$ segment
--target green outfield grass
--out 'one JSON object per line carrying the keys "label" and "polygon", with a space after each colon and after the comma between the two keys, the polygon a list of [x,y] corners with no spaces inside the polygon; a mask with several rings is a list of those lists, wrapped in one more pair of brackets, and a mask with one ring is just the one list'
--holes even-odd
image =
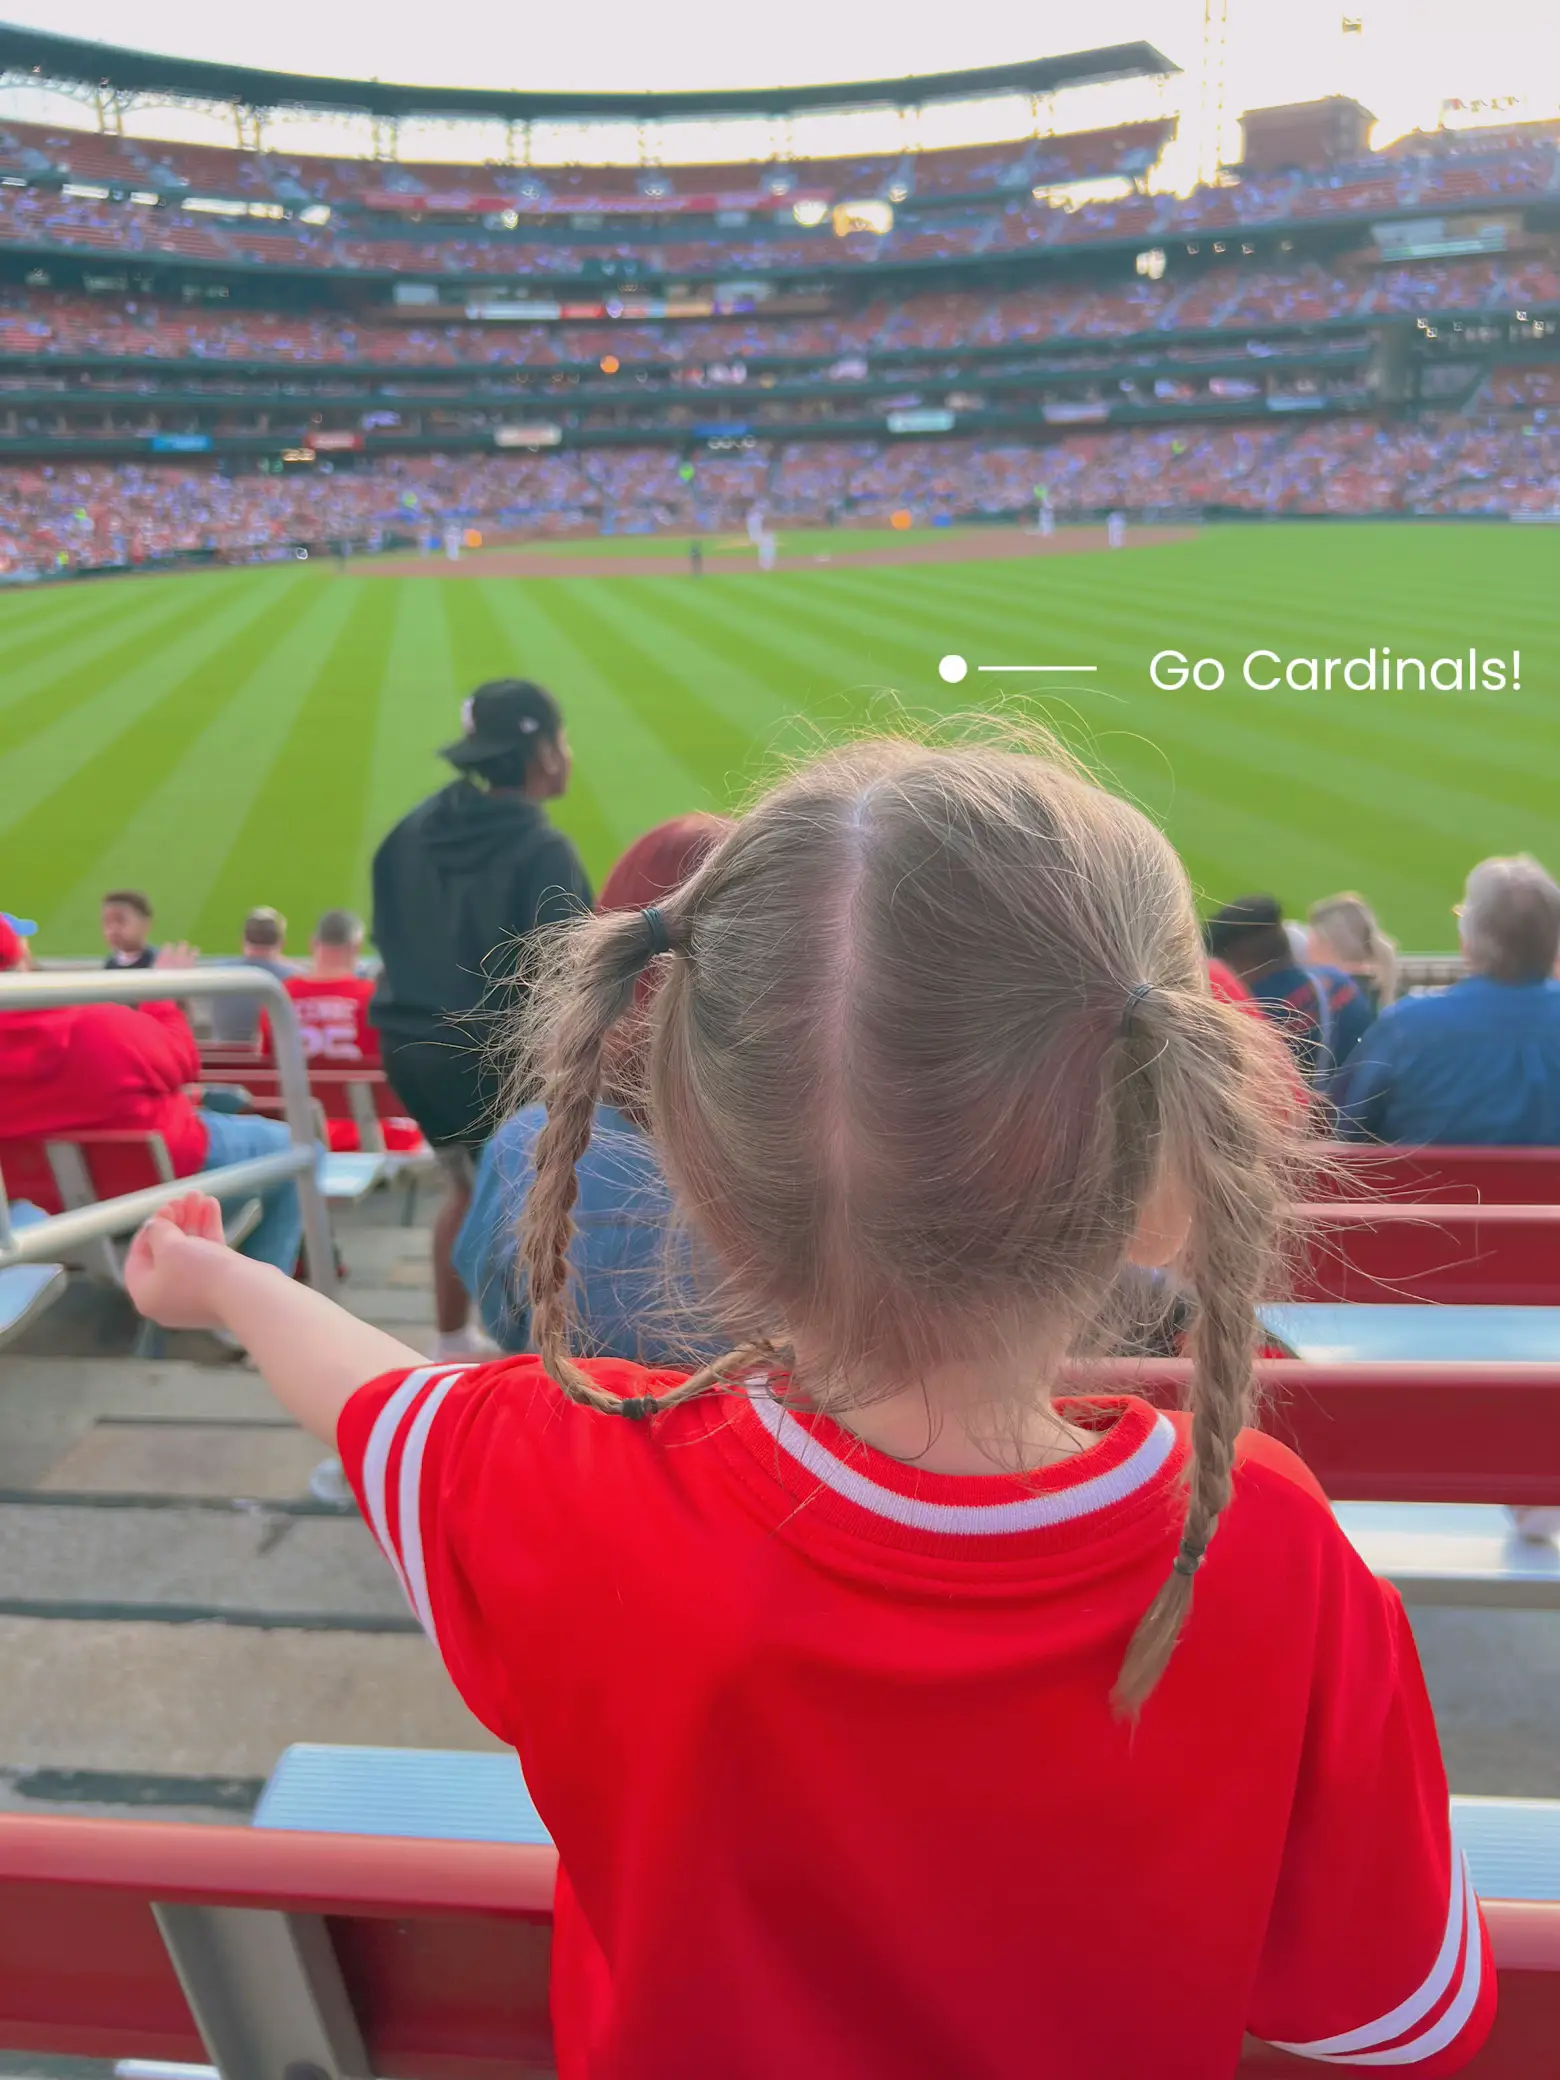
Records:
{"label": "green outfield grass", "polygon": [[[868,719],[887,690],[924,716],[1027,697],[1111,780],[1165,823],[1207,901],[1269,887],[1295,908],[1340,887],[1365,890],[1404,944],[1428,950],[1453,943],[1450,909],[1468,864],[1487,852],[1531,849],[1560,867],[1560,541],[1546,528],[1298,526],[1225,530],[1134,552],[905,568],[542,580],[341,575],[315,566],[104,581],[0,597],[0,906],[41,918],[46,952],[92,951],[99,891],[126,882],[154,894],[160,932],[230,949],[245,908],[266,901],[289,913],[299,939],[322,906],[365,903],[371,848],[392,819],[446,775],[435,748],[456,732],[460,697],[482,678],[519,671],[553,686],[568,713],[578,778],[559,815],[598,874],[626,841],[664,815],[740,796],[775,753]],[[1520,692],[1251,692],[1240,681],[1246,651],[1347,656],[1374,644],[1424,656],[1522,651]],[[1169,647],[1225,662],[1223,690],[1158,691],[1149,683],[1150,656]],[[972,671],[960,687],[941,682],[936,663],[948,651],[980,664],[1097,663],[1096,676],[1048,680]]]}

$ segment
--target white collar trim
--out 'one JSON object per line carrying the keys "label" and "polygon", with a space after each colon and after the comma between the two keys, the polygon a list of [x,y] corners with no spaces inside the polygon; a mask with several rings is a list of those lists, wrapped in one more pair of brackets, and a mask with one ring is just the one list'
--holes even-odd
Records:
{"label": "white collar trim", "polygon": [[750,1405],[772,1438],[789,1456],[837,1494],[873,1514],[912,1529],[952,1535],[1001,1535],[1034,1530],[1070,1522],[1114,1505],[1144,1487],[1158,1474],[1176,1445],[1176,1429],[1162,1412],[1147,1436],[1127,1458],[1108,1471],[1053,1492],[992,1504],[949,1504],[908,1496],[879,1484],[832,1453],[795,1417],[762,1391],[749,1388]]}

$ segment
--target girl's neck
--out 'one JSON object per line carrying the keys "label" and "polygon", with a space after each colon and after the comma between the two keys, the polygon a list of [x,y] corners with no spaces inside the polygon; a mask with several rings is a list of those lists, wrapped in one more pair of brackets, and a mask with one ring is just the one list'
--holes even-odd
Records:
{"label": "girl's neck", "polygon": [[[848,1393],[830,1393],[831,1415],[842,1427],[885,1456],[934,1474],[962,1476],[1030,1472],[1070,1458],[1100,1441],[1097,1434],[1070,1423],[1053,1406],[1045,1385],[1014,1386],[1014,1392],[995,1394],[989,1372],[949,1366],[898,1393],[853,1406]],[[799,1351],[792,1381],[805,1397],[809,1370]]]}

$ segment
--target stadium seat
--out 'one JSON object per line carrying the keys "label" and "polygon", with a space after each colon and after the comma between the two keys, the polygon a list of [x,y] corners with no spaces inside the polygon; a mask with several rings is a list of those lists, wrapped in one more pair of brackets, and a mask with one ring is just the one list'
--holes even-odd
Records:
{"label": "stadium seat", "polygon": [[10,1342],[64,1293],[67,1274],[63,1266],[56,1264],[19,1264],[0,1267],[0,1348]]}
{"label": "stadium seat", "polygon": [[[0,1140],[0,1172],[6,1191],[24,1197],[48,1216],[141,1192],[175,1180],[175,1171],[162,1135],[149,1130],[103,1130],[78,1136],[12,1137]],[[107,1283],[123,1287],[123,1247],[118,1237],[108,1236],[82,1244],[65,1253],[69,1261]],[[263,1210],[258,1198],[246,1198],[224,1218],[224,1232],[230,1245],[236,1247],[258,1226]],[[138,1218],[127,1223],[127,1229],[139,1224]]]}
{"label": "stadium seat", "polygon": [[[52,1213],[132,1194],[176,1179],[162,1135],[144,1130],[96,1131],[82,1136],[19,1137],[0,1140],[0,1170],[8,1189],[24,1195]],[[350,1203],[361,1200],[389,1175],[389,1159],[381,1156],[326,1154],[320,1165],[320,1189],[327,1200]],[[235,1246],[251,1231],[261,1215],[259,1201],[251,1201],[225,1225],[228,1238]],[[93,1264],[116,1283],[121,1282],[117,1256],[111,1244],[104,1244]],[[192,1173],[187,1180],[191,1189],[203,1189],[203,1173]]]}
{"label": "stadium seat", "polygon": [[[1267,1360],[1258,1365],[1262,1428],[1299,1453],[1333,1501],[1551,1506],[1560,1502],[1560,1366],[1528,1363],[1309,1363],[1296,1360]],[[1079,1386],[1091,1391],[1131,1391],[1167,1408],[1182,1405],[1191,1368],[1187,1360],[1155,1360],[1114,1363],[1076,1374]]]}
{"label": "stadium seat", "polygon": [[[310,1749],[284,1755],[252,1829],[9,1815],[0,1817],[0,2043],[22,2054],[213,2063],[226,2075],[280,2076],[310,2067],[333,2080],[372,2073],[384,2080],[539,2080],[553,2072],[548,2004],[552,1896],[557,1862],[511,1757]],[[1541,1801],[1454,1801],[1454,1824],[1485,1906],[1501,1982],[1500,2012],[1491,2041],[1469,2072],[1486,2080],[1550,2080],[1560,2028],[1560,1808]],[[1293,2071],[1292,2062],[1253,2051],[1242,2073]],[[473,1838],[476,1807],[490,1813],[494,1837]]]}
{"label": "stadium seat", "polygon": [[1350,1145],[1338,1150],[1342,1168],[1336,1187],[1347,1193],[1366,1192],[1375,1200],[1450,1204],[1471,1202],[1489,1205],[1560,1205],[1560,1149],[1532,1148],[1439,1147],[1416,1149]]}
{"label": "stadium seat", "polygon": [[1502,1362],[1560,1364],[1560,1308],[1384,1303],[1355,1307],[1336,1303],[1277,1303],[1258,1309],[1267,1341],[1300,1359],[1353,1365],[1395,1361],[1441,1363]]}
{"label": "stadium seat", "polygon": [[[1560,1610],[1560,1542],[1520,1536],[1509,1510],[1560,1507],[1560,1365],[1475,1363],[1349,1364],[1278,1360],[1260,1365],[1261,1428],[1298,1451],[1336,1506],[1341,1524],[1367,1563],[1412,1603]],[[1089,1375],[1096,1388],[1128,1389],[1169,1407],[1184,1399],[1189,1366],[1156,1362],[1099,1368]]]}
{"label": "stadium seat", "polygon": [[1428,1300],[1452,1304],[1522,1306],[1560,1304],[1560,1205],[1357,1204],[1335,1201],[1300,1209],[1311,1226],[1306,1264],[1298,1282],[1297,1299],[1362,1303]]}

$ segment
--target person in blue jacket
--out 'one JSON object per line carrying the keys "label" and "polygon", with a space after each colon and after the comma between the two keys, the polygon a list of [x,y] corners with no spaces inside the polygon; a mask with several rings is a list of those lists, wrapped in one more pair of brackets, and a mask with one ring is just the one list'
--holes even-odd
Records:
{"label": "person in blue jacket", "polygon": [[1449,988],[1405,999],[1383,1011],[1350,1059],[1336,1092],[1340,1132],[1349,1138],[1418,1145],[1560,1146],[1560,984],[1553,976],[1560,945],[1560,887],[1536,860],[1525,857],[1488,859],[1472,869],[1458,914],[1467,977]]}
{"label": "person in blue jacket", "polygon": [[[687,1359],[685,1262],[671,1228],[671,1197],[652,1142],[629,1097],[597,1106],[590,1143],[577,1168],[578,1192],[571,1259],[583,1342],[593,1355],[621,1357],[645,1364],[679,1363]],[[517,1256],[517,1228],[534,1176],[534,1147],[546,1115],[538,1102],[508,1116],[483,1149],[469,1209],[454,1248],[455,1269],[477,1304],[486,1332],[507,1352],[531,1350],[528,1300]],[[656,904],[689,877],[721,842],[730,826],[725,819],[696,813],[661,824],[635,842],[612,869],[601,891],[601,910],[634,910]],[[615,1064],[610,1082],[622,1094],[643,1082],[633,1052],[643,1039],[643,1017],[626,1021],[621,1034],[626,1057]]]}

